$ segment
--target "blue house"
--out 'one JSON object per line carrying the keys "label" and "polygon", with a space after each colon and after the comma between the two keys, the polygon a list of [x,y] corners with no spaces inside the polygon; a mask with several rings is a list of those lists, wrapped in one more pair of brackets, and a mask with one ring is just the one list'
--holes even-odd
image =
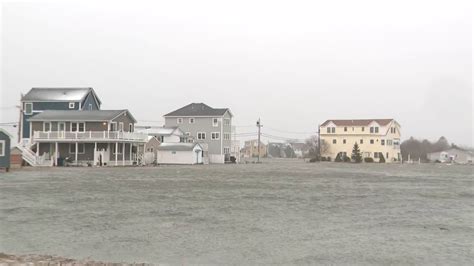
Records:
{"label": "blue house", "polygon": [[32,134],[30,127],[29,119],[35,115],[46,110],[100,110],[101,102],[95,92],[92,88],[32,88],[26,95],[22,96],[21,103],[21,114],[19,130],[20,134],[20,142],[28,141]]}
{"label": "blue house", "polygon": [[6,131],[0,128],[0,169],[5,169],[8,173],[8,171],[10,167],[10,148],[11,138],[10,134]]}

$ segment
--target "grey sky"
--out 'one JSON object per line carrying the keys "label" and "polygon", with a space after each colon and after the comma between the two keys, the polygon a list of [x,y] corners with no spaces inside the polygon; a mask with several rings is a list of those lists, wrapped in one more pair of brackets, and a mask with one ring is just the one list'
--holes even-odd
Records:
{"label": "grey sky", "polygon": [[[236,1],[232,3],[201,1],[164,1],[155,4],[131,1],[126,4],[108,3],[4,3],[2,7],[2,57],[1,122],[17,121],[17,111],[12,107],[18,103],[21,92],[25,93],[32,87],[51,86],[89,86],[95,89],[102,100],[104,109],[129,108],[138,120],[163,120],[162,115],[191,102],[204,102],[214,107],[230,107],[235,115],[235,124],[242,126],[254,125],[256,119],[261,116],[266,133],[278,136],[304,138],[308,135],[279,132],[314,132],[318,124],[329,118],[395,118],[402,124],[404,138],[412,137],[435,139],[444,134],[451,142],[469,145],[473,144],[472,43],[472,6],[466,1],[317,1]],[[239,132],[256,131],[255,127],[238,127]]]}

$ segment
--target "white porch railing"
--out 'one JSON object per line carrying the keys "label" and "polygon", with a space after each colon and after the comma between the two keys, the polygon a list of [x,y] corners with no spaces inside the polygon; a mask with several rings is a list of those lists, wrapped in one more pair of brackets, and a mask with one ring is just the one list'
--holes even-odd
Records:
{"label": "white porch railing", "polygon": [[146,133],[127,132],[111,131],[96,131],[78,132],[56,131],[45,132],[41,131],[34,131],[33,140],[32,142],[41,141],[55,140],[76,141],[86,140],[95,141],[105,141],[110,140],[127,141],[142,142],[146,142],[148,137]]}

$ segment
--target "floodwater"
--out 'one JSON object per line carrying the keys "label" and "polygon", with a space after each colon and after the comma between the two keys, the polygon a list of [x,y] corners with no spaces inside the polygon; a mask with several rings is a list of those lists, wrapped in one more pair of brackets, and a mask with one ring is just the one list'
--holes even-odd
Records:
{"label": "floodwater", "polygon": [[22,170],[0,175],[0,252],[12,254],[41,254],[100,261],[187,264],[416,264],[474,264],[474,209],[473,166],[421,165],[401,165],[322,163],[311,164],[298,160],[273,160],[260,164],[151,167],[143,168],[50,168]]}

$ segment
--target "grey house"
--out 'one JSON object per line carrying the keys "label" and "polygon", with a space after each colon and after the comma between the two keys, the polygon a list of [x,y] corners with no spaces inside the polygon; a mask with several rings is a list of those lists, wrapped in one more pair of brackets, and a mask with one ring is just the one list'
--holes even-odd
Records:
{"label": "grey house", "polygon": [[147,134],[134,132],[135,119],[128,110],[72,110],[68,111],[48,110],[40,113],[28,119],[29,125],[32,135],[28,146],[23,146],[23,159],[33,166],[57,166],[67,159],[74,165],[131,165],[137,162],[142,155],[137,151],[143,151],[143,146],[148,140]]}
{"label": "grey house", "polygon": [[21,143],[28,142],[32,134],[28,120],[35,115],[47,110],[99,110],[100,108],[101,102],[95,92],[92,88],[32,88],[28,93],[21,98],[21,106],[19,132],[19,140]]}
{"label": "grey house", "polygon": [[11,136],[8,132],[0,128],[0,169],[4,169],[8,172],[10,168],[10,154]]}
{"label": "grey house", "polygon": [[178,127],[188,137],[195,140],[195,142],[200,143],[204,150],[204,157],[208,157],[210,163],[223,163],[230,160],[230,155],[232,143],[231,137],[232,133],[232,121],[233,115],[229,108],[213,108],[203,103],[192,103],[165,115],[165,127]]}

